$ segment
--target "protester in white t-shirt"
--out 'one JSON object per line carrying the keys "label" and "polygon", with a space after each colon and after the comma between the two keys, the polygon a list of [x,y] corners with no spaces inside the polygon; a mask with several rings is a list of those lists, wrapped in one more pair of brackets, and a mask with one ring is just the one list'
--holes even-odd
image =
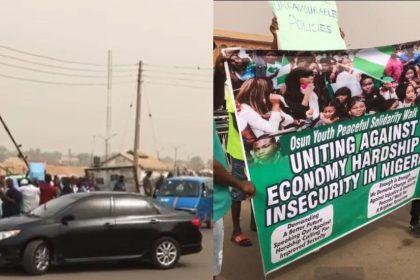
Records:
{"label": "protester in white t-shirt", "polygon": [[360,73],[356,72],[353,68],[352,61],[348,58],[343,58],[340,64],[340,66],[343,70],[337,76],[336,82],[337,88],[346,87],[350,89],[351,91],[351,95],[352,97],[361,95],[362,91],[362,89],[360,85]]}
{"label": "protester in white t-shirt", "polygon": [[281,102],[280,95],[271,93],[273,89],[270,86],[267,80],[263,78],[253,78],[246,81],[241,87],[236,100],[240,107],[238,114],[238,121],[240,130],[243,131],[248,125],[257,139],[260,135],[276,132],[293,123],[295,121],[292,117],[281,110]]}
{"label": "protester in white t-shirt", "polygon": [[30,182],[26,179],[22,179],[20,182],[19,192],[20,191],[22,195],[22,203],[21,212],[26,213],[27,213],[39,206],[40,198],[40,189],[37,187],[29,183]]}

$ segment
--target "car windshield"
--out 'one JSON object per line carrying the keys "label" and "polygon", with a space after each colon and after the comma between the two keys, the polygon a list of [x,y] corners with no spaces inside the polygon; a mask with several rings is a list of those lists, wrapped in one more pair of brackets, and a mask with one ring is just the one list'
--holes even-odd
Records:
{"label": "car windshield", "polygon": [[200,189],[200,183],[196,181],[188,180],[170,179],[165,181],[163,185],[159,191],[159,195],[162,196],[167,196],[188,197],[196,197],[199,195]]}
{"label": "car windshield", "polygon": [[71,195],[65,195],[58,198],[51,200],[48,202],[36,208],[30,212],[29,213],[30,216],[44,217],[48,217],[52,216],[66,207],[78,199],[78,197]]}

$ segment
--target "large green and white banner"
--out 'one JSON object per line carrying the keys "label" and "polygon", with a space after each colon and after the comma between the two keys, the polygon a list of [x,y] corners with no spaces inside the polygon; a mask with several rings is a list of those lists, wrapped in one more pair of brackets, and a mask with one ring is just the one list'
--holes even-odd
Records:
{"label": "large green and white banner", "polygon": [[[225,50],[224,54],[227,60],[225,67],[236,105],[235,115],[250,180],[255,184],[257,191],[252,201],[265,273],[270,273],[372,222],[420,197],[419,171],[420,167],[420,126],[418,62],[404,64],[403,57],[411,52],[410,45],[392,46],[392,55],[388,58],[396,65],[402,64],[398,75],[387,71],[388,60],[381,70],[375,72],[377,77],[370,76],[358,59],[359,51],[365,55],[364,59],[369,60],[368,52],[377,55],[376,51],[354,50],[343,53],[330,52],[308,53],[274,51],[245,51],[246,55],[238,56],[238,49]],[[276,75],[264,70],[268,64],[279,64],[286,57],[291,63],[290,70],[284,84],[278,88],[273,87]],[[353,65],[353,61],[358,62],[358,70]]]}

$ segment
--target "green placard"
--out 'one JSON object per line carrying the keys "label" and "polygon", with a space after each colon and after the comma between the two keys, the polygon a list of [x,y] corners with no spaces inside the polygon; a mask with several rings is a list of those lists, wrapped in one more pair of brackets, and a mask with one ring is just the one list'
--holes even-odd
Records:
{"label": "green placard", "polygon": [[277,18],[279,28],[277,32],[278,43],[279,49],[288,50],[335,50],[346,49],[345,41],[341,38],[338,23],[338,17],[336,3],[335,1],[269,1],[272,10]]}

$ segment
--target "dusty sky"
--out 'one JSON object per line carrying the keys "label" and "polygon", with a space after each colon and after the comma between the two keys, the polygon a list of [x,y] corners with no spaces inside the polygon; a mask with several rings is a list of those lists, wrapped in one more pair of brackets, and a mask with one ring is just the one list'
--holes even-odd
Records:
{"label": "dusty sky", "polygon": [[[103,64],[107,63],[107,50],[112,50],[114,64],[137,63],[141,58],[145,63],[154,64],[211,67],[212,47],[211,40],[213,9],[211,1],[181,0],[154,1],[150,0],[127,0],[123,1],[83,0],[61,1],[52,0],[34,1],[0,1],[0,45],[57,58]],[[93,135],[105,135],[106,86],[68,86],[46,85],[8,79],[0,76],[0,113],[7,122],[14,135],[23,148],[40,148],[44,151],[81,152],[104,153],[104,141],[97,137],[94,146]],[[143,84],[143,91],[148,99],[143,98],[142,105],[141,149],[155,155],[158,148],[161,156],[173,156],[175,146],[183,144],[177,153],[181,159],[197,155],[209,160],[212,154],[211,141],[211,118],[212,110],[211,83],[192,82],[196,88]],[[132,148],[134,131],[134,107],[129,108],[134,99],[137,85],[133,84],[113,85],[112,116],[112,131],[117,134],[111,141],[111,150],[115,152]],[[104,78],[94,78],[90,79],[60,76],[12,68],[0,64],[0,74],[50,81],[106,83]],[[95,69],[103,68],[54,62],[13,52],[0,47],[0,62],[40,69],[76,74],[103,75],[98,73],[75,72],[42,67],[8,59],[1,54],[62,66]],[[147,75],[162,76],[164,71],[193,72],[199,75],[191,78],[211,81],[211,71],[188,69],[149,67],[156,70]],[[12,149],[11,142],[1,126],[0,131],[0,144]],[[122,72],[114,75],[134,75],[127,78],[114,78],[115,82],[136,79],[137,70],[133,67],[133,72]],[[189,81],[164,79],[167,84],[190,84]],[[152,123],[148,115],[148,107],[151,111],[156,138],[153,137]],[[192,79],[186,75],[175,75],[179,78]]]}

